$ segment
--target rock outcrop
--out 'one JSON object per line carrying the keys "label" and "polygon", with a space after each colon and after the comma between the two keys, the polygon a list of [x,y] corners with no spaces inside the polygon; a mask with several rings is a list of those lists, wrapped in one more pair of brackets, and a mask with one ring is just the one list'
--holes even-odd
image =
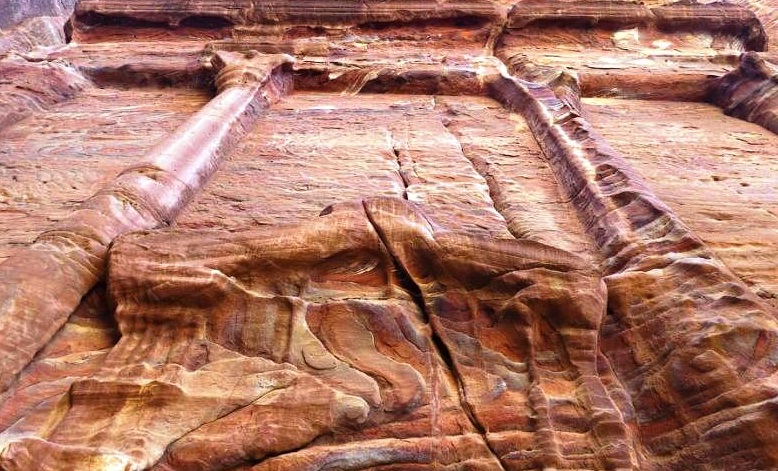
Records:
{"label": "rock outcrop", "polygon": [[83,0],[34,16],[0,32],[0,277],[0,470],[406,470],[415,469],[528,470],[532,469],[765,470],[778,468],[778,436],[774,430],[778,364],[778,135],[774,21],[767,2],[491,1],[463,2],[141,1]]}

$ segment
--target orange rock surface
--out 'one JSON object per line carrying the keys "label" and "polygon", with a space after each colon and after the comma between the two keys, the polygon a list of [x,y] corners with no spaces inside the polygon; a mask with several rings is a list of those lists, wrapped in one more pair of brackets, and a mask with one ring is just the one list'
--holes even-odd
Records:
{"label": "orange rock surface", "polygon": [[492,0],[466,1],[146,1],[84,0],[0,6],[0,317],[0,470],[595,470],[778,470],[778,268],[778,67],[771,47],[778,42],[774,0],[726,2]]}

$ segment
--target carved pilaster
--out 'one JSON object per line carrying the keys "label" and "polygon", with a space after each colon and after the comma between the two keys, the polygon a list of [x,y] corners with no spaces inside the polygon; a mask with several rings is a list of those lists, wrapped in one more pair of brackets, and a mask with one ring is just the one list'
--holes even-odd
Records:
{"label": "carved pilaster", "polygon": [[108,247],[115,238],[128,232],[163,227],[171,223],[214,173],[222,159],[243,135],[262,110],[288,90],[288,68],[291,58],[284,55],[220,54],[215,57],[214,65],[220,69],[217,79],[219,94],[181,126],[150,150],[141,162],[127,169],[73,213],[39,236],[32,245],[20,251],[0,265],[0,276],[4,281],[0,288],[0,338],[8,340],[0,345],[0,391],[6,390],[20,372],[66,321],[86,293],[103,277]]}

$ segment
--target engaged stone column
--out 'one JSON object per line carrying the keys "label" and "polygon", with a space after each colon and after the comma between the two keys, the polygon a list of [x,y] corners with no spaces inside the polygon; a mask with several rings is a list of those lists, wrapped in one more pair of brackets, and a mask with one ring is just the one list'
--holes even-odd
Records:
{"label": "engaged stone column", "polygon": [[678,216],[654,194],[624,156],[612,149],[584,118],[555,96],[551,88],[505,76],[492,79],[492,94],[509,109],[523,113],[584,226],[600,250],[604,260],[601,267],[608,294],[607,312],[600,329],[599,346],[629,395],[635,418],[629,428],[638,431],[642,456],[669,469],[689,468],[690,458],[701,468],[733,469],[743,460],[758,469],[773,469],[778,461],[778,437],[775,433],[775,399],[778,395],[778,312],[752,292]]}
{"label": "engaged stone column", "polygon": [[21,371],[67,320],[82,298],[103,276],[108,247],[115,238],[127,232],[162,227],[171,223],[212,175],[231,148],[249,129],[261,111],[280,98],[291,86],[290,66],[293,59],[285,55],[239,54],[220,51],[211,61],[219,71],[216,80],[218,95],[151,150],[140,164],[127,169],[73,213],[42,234],[25,250],[19,251],[0,266],[0,391],[6,390]]}

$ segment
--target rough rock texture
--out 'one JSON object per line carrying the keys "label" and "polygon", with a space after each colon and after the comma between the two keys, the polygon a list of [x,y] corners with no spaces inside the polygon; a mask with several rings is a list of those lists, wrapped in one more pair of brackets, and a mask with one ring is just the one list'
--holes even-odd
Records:
{"label": "rough rock texture", "polygon": [[769,46],[772,51],[778,48],[778,3],[774,0],[738,0],[733,2],[749,8],[757,14],[763,25],[769,37]]}
{"label": "rough rock texture", "polygon": [[5,76],[13,76],[15,81],[5,81],[0,84],[1,95],[0,100],[0,126],[4,128],[38,111],[45,110],[53,105],[73,97],[89,85],[88,79],[79,73],[66,63],[54,61],[46,62],[31,62],[22,57],[11,55],[0,63],[0,72]]}
{"label": "rough rock texture", "polygon": [[65,29],[66,18],[59,16],[35,16],[10,29],[4,31],[0,29],[0,54],[5,54],[12,51],[19,53],[29,52],[40,47],[46,48],[47,47],[53,48],[64,45],[67,41],[67,35]]}
{"label": "rough rock texture", "polygon": [[465,19],[482,18],[489,19],[499,16],[500,12],[497,4],[487,0],[466,1],[462,0],[425,1],[419,2],[404,0],[378,1],[374,0],[362,1],[351,0],[336,2],[278,0],[265,2],[256,2],[249,0],[240,0],[227,2],[216,0],[174,0],[161,5],[156,1],[142,0],[129,3],[109,0],[81,0],[77,7],[77,14],[86,18],[88,22],[114,18],[125,18],[133,20],[174,25],[203,22],[242,24],[262,23],[271,24],[300,24],[306,26],[371,23],[375,22],[420,21],[431,19]]}
{"label": "rough rock texture", "polygon": [[[592,121],[615,148],[622,151],[656,192],[722,259],[736,273],[760,296],[775,304],[778,299],[778,280],[775,269],[778,247],[774,236],[778,215],[775,210],[778,204],[778,183],[775,178],[778,137],[746,122],[721,116],[720,110],[706,103],[674,103],[670,102],[592,98],[583,101]],[[700,143],[709,143],[714,151],[706,151]]]}
{"label": "rough rock texture", "polygon": [[44,17],[66,17],[72,13],[76,0],[14,0],[0,4],[0,29],[11,29],[18,24],[22,23],[26,20]]}
{"label": "rough rock texture", "polygon": [[[565,186],[586,228],[605,257],[602,267],[608,290],[609,315],[601,330],[604,354],[611,360],[616,374],[630,396],[643,450],[656,465],[670,469],[717,466],[727,469],[743,466],[741,460],[761,468],[773,467],[773,435],[770,430],[770,402],[776,393],[773,380],[775,369],[773,340],[776,328],[775,309],[752,293],[647,186],[633,168],[592,129],[590,124],[546,89],[528,86],[504,78],[494,84],[495,94],[512,109],[530,101],[527,119],[549,158],[549,163]],[[754,411],[752,416],[742,417],[744,410]],[[744,341],[744,328],[751,341]]]}
{"label": "rough rock texture", "polygon": [[[172,131],[210,99],[210,93],[204,90],[180,89],[130,89],[88,87],[72,99],[51,108],[48,112],[39,114],[0,131],[3,146],[0,150],[0,176],[3,180],[0,201],[3,210],[0,258],[5,259],[16,249],[32,242],[42,229],[66,216],[125,168],[135,163],[156,141]],[[81,126],[85,122],[92,123],[87,127]],[[32,135],[42,139],[28,139]]]}
{"label": "rough rock texture", "polygon": [[776,112],[778,100],[778,68],[754,53],[747,53],[742,56],[740,67],[720,79],[711,95],[711,100],[728,114],[744,120],[756,123],[778,134],[778,116]]}
{"label": "rough rock texture", "polygon": [[26,250],[13,255],[0,266],[0,272],[6,281],[0,296],[6,301],[0,316],[0,334],[8,340],[0,346],[3,356],[0,365],[0,387],[6,389],[21,370],[65,322],[83,297],[102,276],[109,246],[113,239],[126,232],[168,225],[215,171],[219,161],[261,111],[283,94],[288,87],[288,56],[253,57],[244,59],[237,54],[225,54],[214,56],[214,66],[220,69],[215,81],[220,94],[150,151],[151,158],[124,169],[116,178],[51,228],[40,235]]}
{"label": "rough rock texture", "polygon": [[29,16],[26,4],[18,4],[0,35],[0,434],[0,470],[538,470],[542,469],[763,470],[778,469],[778,436],[774,427],[778,397],[778,160],[775,19],[770,0],[737,2],[511,1],[143,1],[83,0]]}

